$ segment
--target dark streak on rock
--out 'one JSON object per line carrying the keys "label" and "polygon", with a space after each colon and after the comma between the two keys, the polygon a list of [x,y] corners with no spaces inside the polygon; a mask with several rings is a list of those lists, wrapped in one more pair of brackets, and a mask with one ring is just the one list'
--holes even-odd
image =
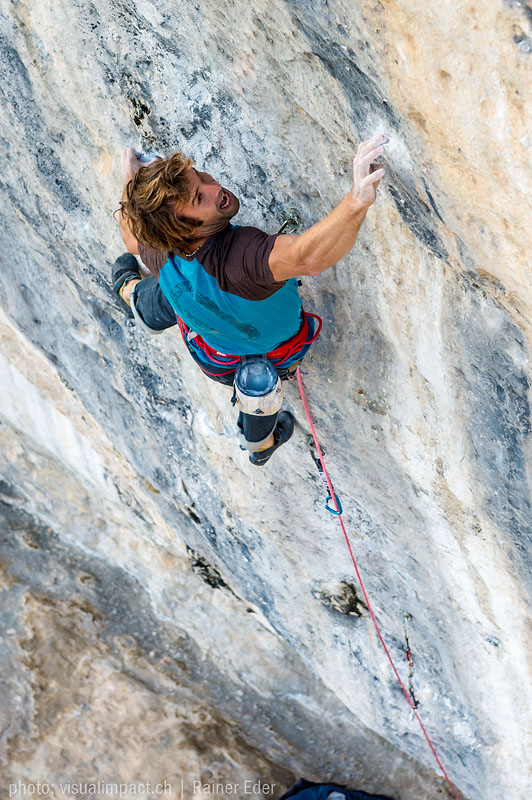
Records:
{"label": "dark streak on rock", "polygon": [[151,110],[149,106],[143,101],[136,97],[127,97],[133,109],[133,119],[136,126],[140,127],[145,117],[149,116],[151,114]]}
{"label": "dark streak on rock", "polygon": [[[53,149],[43,143],[49,138],[47,127],[43,119],[41,111],[33,95],[33,88],[27,70],[18,53],[5,38],[0,36],[0,91],[3,103],[8,107],[14,120],[18,120],[24,129],[28,140],[33,146],[27,149],[28,158],[34,156],[36,169],[42,177],[44,185],[53,193],[55,201],[59,203],[68,214],[78,209],[89,215],[89,210],[82,204],[80,196],[64,171],[60,160]],[[49,209],[41,207],[42,214],[45,220],[50,217]]]}
{"label": "dark streak on rock", "polygon": [[22,499],[22,495],[18,491],[15,486],[0,477],[0,494],[3,498],[12,499]]}
{"label": "dark streak on rock", "polygon": [[532,53],[532,39],[522,32],[519,34],[514,35],[513,40],[518,47],[521,52],[528,54]]}
{"label": "dark streak on rock", "polygon": [[426,181],[422,179],[425,190],[430,203],[435,213],[438,217],[442,223],[445,223],[436,205],[435,201],[431,192],[430,191]]}
{"label": "dark streak on rock", "polygon": [[192,570],[198,573],[207,584],[213,588],[218,589],[226,589],[236,597],[232,589],[223,579],[217,567],[211,564],[203,557],[189,546],[187,544],[186,549],[191,561]]}
{"label": "dark streak on rock", "polygon": [[[383,99],[372,79],[361,70],[355,61],[356,54],[352,51],[345,52],[340,45],[327,39],[323,33],[323,28],[313,16],[313,11],[298,0],[285,0],[294,13],[293,19],[306,38],[312,51],[319,59],[331,76],[340,84],[349,103],[354,124],[357,130],[368,136],[375,131],[368,130],[368,122],[380,117],[388,132],[400,133],[408,127],[408,123],[401,118],[390,104]],[[387,161],[387,185],[391,196],[403,220],[421,242],[439,258],[446,261],[449,255],[439,235],[431,209],[420,196],[416,189],[411,176]]]}
{"label": "dark streak on rock", "polygon": [[[124,334],[123,327],[110,315],[106,309],[101,306],[95,298],[89,298],[88,303],[90,306],[92,314],[94,317],[110,335],[121,343],[124,339]],[[74,322],[74,327],[76,327],[76,322]]]}
{"label": "dark streak on rock", "polygon": [[[468,429],[474,452],[474,461],[487,512],[498,528],[511,542],[514,559],[523,566],[523,581],[532,589],[531,577],[532,571],[532,515],[527,470],[528,439],[532,431],[530,399],[530,380],[524,368],[519,366],[509,353],[510,346],[522,353],[522,363],[526,364],[529,356],[526,342],[522,333],[493,298],[480,295],[468,285],[468,281],[462,276],[470,305],[468,311],[458,310],[463,319],[460,329],[462,340],[461,348],[468,357],[463,359],[457,376],[468,399],[469,411]],[[500,315],[500,325],[496,332],[485,327],[483,320],[486,304],[496,307]]]}
{"label": "dark streak on rock", "polygon": [[445,261],[448,259],[448,253],[434,227],[429,208],[419,197],[413,188],[406,185],[401,185],[389,171],[390,180],[388,184],[388,190],[402,219],[420,241],[439,258]]}
{"label": "dark streak on rock", "polygon": [[515,8],[519,9],[523,11],[528,20],[528,21],[532,23],[532,9],[527,1],[528,0],[503,0],[505,5],[511,8]]}

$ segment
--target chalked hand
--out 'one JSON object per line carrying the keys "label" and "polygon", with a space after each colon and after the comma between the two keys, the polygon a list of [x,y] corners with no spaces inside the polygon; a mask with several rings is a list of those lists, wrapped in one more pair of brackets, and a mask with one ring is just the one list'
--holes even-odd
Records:
{"label": "chalked hand", "polygon": [[385,173],[384,167],[375,160],[384,153],[384,147],[389,140],[384,134],[380,134],[360,144],[353,162],[353,181],[352,196],[357,207],[366,208],[375,203],[377,187]]}
{"label": "chalked hand", "polygon": [[122,154],[122,171],[124,183],[127,183],[136,173],[140,168],[161,159],[161,157],[156,155],[140,153],[131,147],[127,147]]}

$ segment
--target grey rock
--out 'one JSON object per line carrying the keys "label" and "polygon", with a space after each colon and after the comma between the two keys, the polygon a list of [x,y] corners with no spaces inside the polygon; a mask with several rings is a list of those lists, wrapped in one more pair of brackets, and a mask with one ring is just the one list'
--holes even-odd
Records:
{"label": "grey rock", "polygon": [[[453,781],[467,798],[526,798],[530,784],[530,530],[530,235],[526,202],[532,187],[525,140],[530,136],[530,74],[525,71],[527,4],[473,1],[471,8],[320,0],[174,3],[130,0],[21,3],[2,0],[0,15],[0,132],[2,223],[0,227],[0,533],[3,585],[0,705],[4,721],[0,749],[6,785],[22,780],[95,779],[135,781],[168,778],[177,797],[182,778],[192,796],[194,783],[268,781],[279,796],[299,775],[411,800],[450,796],[377,641],[337,523],[324,509],[325,495],[301,432],[262,471],[253,470],[233,435],[230,393],[200,376],[175,332],[151,338],[120,313],[110,286],[110,265],[123,249],[112,214],[120,201],[120,149],[167,153],[180,148],[241,197],[238,221],[275,231],[289,208],[299,207],[306,227],[321,219],[349,189],[351,161],[359,141],[381,130],[389,135],[386,175],[352,255],[321,276],[303,280],[304,305],[324,317],[324,331],[304,364],[303,380],[365,585],[403,681],[408,675],[401,609],[409,609],[415,685],[421,716]],[[306,432],[307,425],[294,383],[285,388],[285,400]]]}

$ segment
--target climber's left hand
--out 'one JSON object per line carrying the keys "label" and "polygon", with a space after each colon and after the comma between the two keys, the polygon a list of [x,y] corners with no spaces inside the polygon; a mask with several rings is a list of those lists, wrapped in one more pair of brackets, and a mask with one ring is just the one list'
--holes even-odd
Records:
{"label": "climber's left hand", "polygon": [[131,147],[127,147],[122,153],[122,172],[124,184],[127,184],[140,168],[152,163],[157,160],[161,160],[158,155],[149,161],[140,161],[140,154]]}

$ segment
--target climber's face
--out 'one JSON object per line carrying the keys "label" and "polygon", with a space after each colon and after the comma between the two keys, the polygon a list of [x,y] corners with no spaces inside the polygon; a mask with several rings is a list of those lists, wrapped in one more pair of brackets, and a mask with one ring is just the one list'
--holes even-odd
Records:
{"label": "climber's face", "polygon": [[202,224],[198,229],[198,234],[209,236],[226,227],[229,221],[239,210],[239,201],[235,195],[222,187],[212,176],[205,172],[200,172],[192,167],[189,171],[190,195],[186,204],[178,208],[178,214],[189,219],[202,220]]}

